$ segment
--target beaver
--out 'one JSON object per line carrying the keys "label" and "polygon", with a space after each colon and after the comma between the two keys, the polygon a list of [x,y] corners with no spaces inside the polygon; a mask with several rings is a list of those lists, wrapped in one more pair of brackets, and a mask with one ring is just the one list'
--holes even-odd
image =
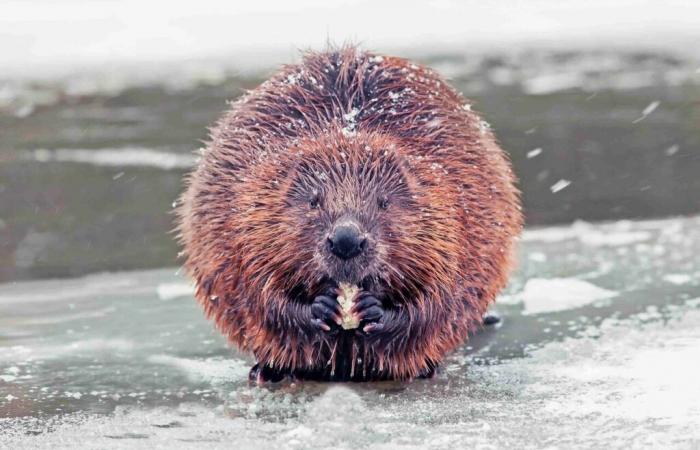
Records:
{"label": "beaver", "polygon": [[[403,58],[379,55],[350,46],[303,53],[300,63],[284,66],[278,73],[234,102],[213,128],[197,167],[189,175],[176,211],[185,269],[196,282],[196,297],[228,340],[257,359],[249,376],[256,382],[277,381],[287,377],[323,380],[405,380],[433,374],[441,359],[481,325],[482,315],[504,285],[513,263],[514,243],[522,227],[520,199],[511,165],[488,126],[461,95],[434,71]],[[349,311],[339,305],[342,284],[356,288]],[[355,326],[343,326],[348,315]]]}

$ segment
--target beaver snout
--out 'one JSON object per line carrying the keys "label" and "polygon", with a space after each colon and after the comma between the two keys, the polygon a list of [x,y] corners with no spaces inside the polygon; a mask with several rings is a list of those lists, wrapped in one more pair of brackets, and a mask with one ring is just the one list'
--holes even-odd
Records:
{"label": "beaver snout", "polygon": [[345,223],[336,226],[328,237],[327,242],[328,247],[331,252],[340,259],[347,260],[355,257],[361,254],[365,249],[367,245],[367,239],[362,234],[359,228],[355,225],[351,223]]}

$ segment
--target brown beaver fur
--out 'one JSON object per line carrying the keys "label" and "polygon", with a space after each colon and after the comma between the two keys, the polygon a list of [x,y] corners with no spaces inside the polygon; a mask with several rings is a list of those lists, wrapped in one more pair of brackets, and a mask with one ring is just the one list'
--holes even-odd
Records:
{"label": "brown beaver fur", "polygon": [[[239,348],[253,353],[258,362],[250,374],[259,381],[277,380],[287,375],[303,378],[342,380],[407,379],[431,373],[447,352],[460,345],[481,322],[482,315],[505,283],[512,264],[514,242],[521,228],[521,209],[511,167],[489,128],[465,100],[434,71],[401,58],[373,55],[350,46],[319,53],[307,53],[300,64],[285,66],[279,73],[235,102],[212,130],[211,139],[192,175],[177,211],[186,269],[196,282],[196,297],[221,331]],[[353,311],[361,321],[356,331],[338,328],[340,310],[336,299],[338,282],[348,282],[362,287]]]}

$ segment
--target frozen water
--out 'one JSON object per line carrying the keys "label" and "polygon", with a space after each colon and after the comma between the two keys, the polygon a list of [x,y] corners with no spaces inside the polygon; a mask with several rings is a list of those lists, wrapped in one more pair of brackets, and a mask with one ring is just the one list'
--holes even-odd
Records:
{"label": "frozen water", "polygon": [[536,241],[551,242],[564,241],[570,239],[577,239],[588,246],[609,246],[626,245],[638,242],[642,242],[651,238],[650,232],[643,230],[631,230],[631,222],[622,220],[604,228],[592,225],[582,221],[578,221],[571,225],[560,227],[551,227],[540,229],[527,230],[523,235],[523,239],[527,241]]}
{"label": "frozen water", "polygon": [[528,280],[522,292],[514,296],[524,304],[523,314],[538,314],[577,308],[602,300],[617,296],[616,292],[601,288],[587,281],[574,278],[557,278],[549,279],[533,278]]}
{"label": "frozen water", "polygon": [[162,300],[169,300],[180,297],[191,297],[194,293],[194,286],[192,283],[182,282],[168,282],[166,283],[162,283],[157,286],[157,293],[158,297]]}
{"label": "frozen water", "polygon": [[95,275],[78,279],[24,282],[0,285],[0,447],[5,448],[218,448],[585,448],[694,448],[700,446],[700,368],[700,217],[634,222],[580,224],[527,231],[521,243],[520,267],[496,307],[504,318],[499,326],[485,328],[446,360],[438,379],[401,383],[334,384],[299,383],[260,388],[247,386],[247,371],[253,360],[230,349],[207,321],[191,297],[191,286],[172,269]]}
{"label": "frozen water", "polygon": [[73,162],[103,166],[111,166],[122,167],[135,166],[139,167],[148,166],[166,170],[190,168],[196,164],[196,157],[192,154],[181,154],[144,148],[134,148],[128,147],[116,149],[51,149],[36,149],[32,155],[34,160],[41,162]]}

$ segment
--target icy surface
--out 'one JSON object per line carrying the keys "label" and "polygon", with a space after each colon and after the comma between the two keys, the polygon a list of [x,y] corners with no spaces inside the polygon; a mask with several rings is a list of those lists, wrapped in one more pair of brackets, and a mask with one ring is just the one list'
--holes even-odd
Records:
{"label": "icy surface", "polygon": [[616,292],[598,287],[587,281],[574,278],[559,278],[547,279],[533,278],[528,280],[522,292],[514,297],[525,305],[522,313],[527,315],[566,310],[576,308],[616,296]]}
{"label": "icy surface", "polygon": [[191,299],[191,286],[172,269],[97,275],[72,280],[13,283],[0,286],[0,447],[7,448],[252,448],[697,448],[700,444],[700,262],[700,217],[606,224],[579,224],[528,231],[521,243],[520,267],[496,307],[503,317],[502,325],[486,328],[448,358],[438,379],[401,383],[335,384],[303,383],[257,388],[247,386],[247,371],[253,360],[228,348]]}
{"label": "icy surface", "polygon": [[166,170],[181,168],[190,168],[196,164],[196,156],[189,154],[179,154],[145,148],[128,148],[93,150],[95,149],[37,149],[32,154],[33,159],[40,162],[74,162],[102,166],[127,167],[131,166],[144,167],[154,167]]}

